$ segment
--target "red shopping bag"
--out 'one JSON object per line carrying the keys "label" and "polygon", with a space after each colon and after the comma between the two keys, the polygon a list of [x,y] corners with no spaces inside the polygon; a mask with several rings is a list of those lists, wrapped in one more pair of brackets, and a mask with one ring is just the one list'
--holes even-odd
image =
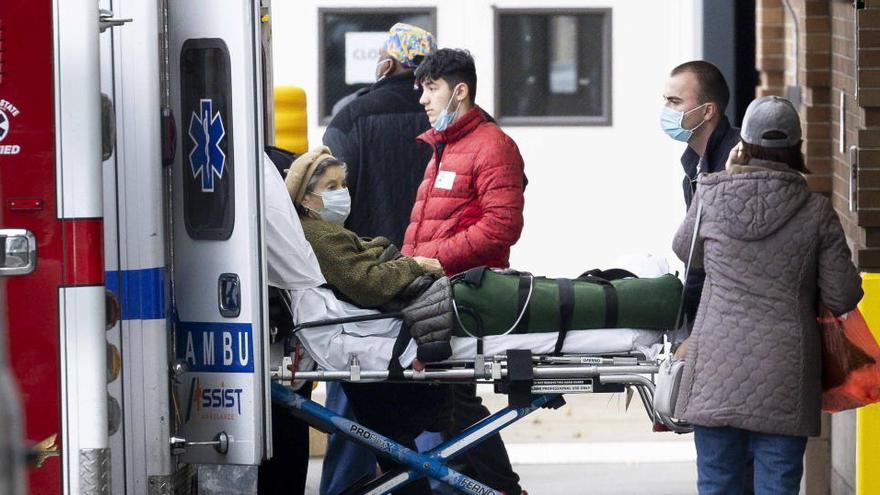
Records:
{"label": "red shopping bag", "polygon": [[874,338],[861,313],[856,309],[839,317],[835,317],[828,308],[820,305],[818,318],[822,339],[822,379],[823,385],[822,410],[828,412],[836,412],[860,407],[880,401],[880,346]]}

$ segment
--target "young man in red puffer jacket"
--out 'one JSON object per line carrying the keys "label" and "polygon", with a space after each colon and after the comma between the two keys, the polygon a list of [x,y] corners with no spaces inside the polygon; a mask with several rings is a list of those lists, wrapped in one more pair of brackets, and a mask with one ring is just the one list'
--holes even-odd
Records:
{"label": "young man in red puffer jacket", "polygon": [[[423,89],[421,101],[432,127],[417,138],[433,147],[433,154],[419,187],[402,248],[404,255],[437,258],[447,276],[480,266],[504,268],[509,266],[510,247],[519,239],[523,225],[524,163],[516,145],[474,101],[476,89],[476,73],[473,57],[465,50],[441,49],[425,59],[414,74]],[[453,464],[454,468],[475,479],[509,495],[525,494],[519,485],[519,477],[513,470],[500,435],[494,435],[463,455],[464,466]],[[453,427],[443,435],[447,439],[490,414],[476,394],[475,384],[453,385]]]}
{"label": "young man in red puffer jacket", "polygon": [[423,89],[421,102],[433,127],[417,138],[431,145],[434,151],[419,188],[406,232],[402,252],[409,256],[421,256],[439,259],[446,274],[450,275],[479,266],[505,268],[509,266],[510,247],[519,239],[523,225],[524,185],[523,160],[516,145],[474,101],[476,86],[476,73],[472,57],[464,50],[441,49],[425,60],[415,74]]}

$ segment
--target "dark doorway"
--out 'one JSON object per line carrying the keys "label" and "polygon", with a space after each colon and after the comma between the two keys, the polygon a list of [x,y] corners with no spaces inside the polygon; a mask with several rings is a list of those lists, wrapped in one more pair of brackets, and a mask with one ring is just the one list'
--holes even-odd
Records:
{"label": "dark doorway", "polygon": [[727,0],[703,0],[703,58],[717,65],[726,78],[731,90],[731,99],[726,114],[734,126],[739,127],[746,109],[755,96],[755,89],[758,84],[758,73],[755,67],[755,0],[738,0],[734,2]]}

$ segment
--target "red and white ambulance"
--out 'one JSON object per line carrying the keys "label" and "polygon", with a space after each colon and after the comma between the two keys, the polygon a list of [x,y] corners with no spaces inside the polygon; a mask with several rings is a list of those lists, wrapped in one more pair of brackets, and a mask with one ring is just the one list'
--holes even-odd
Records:
{"label": "red and white ambulance", "polygon": [[[147,494],[197,493],[248,493],[256,486],[255,466],[271,455],[268,383],[268,342],[262,208],[262,150],[271,137],[270,0],[2,0],[0,10],[0,338],[6,339],[9,371],[0,375],[0,391],[7,406],[1,417],[20,418],[22,443],[5,466],[4,493],[53,494],[106,493]],[[25,478],[13,476],[23,448],[28,452]]]}

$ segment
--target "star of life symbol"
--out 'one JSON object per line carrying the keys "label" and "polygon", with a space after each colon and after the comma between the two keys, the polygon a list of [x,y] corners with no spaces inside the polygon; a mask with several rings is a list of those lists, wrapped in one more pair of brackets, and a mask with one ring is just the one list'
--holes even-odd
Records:
{"label": "star of life symbol", "polygon": [[189,155],[193,179],[201,178],[201,191],[206,192],[214,192],[215,178],[222,179],[225,168],[225,154],[219,146],[225,135],[225,131],[220,114],[213,112],[213,103],[211,99],[200,99],[200,116],[193,111],[189,128],[189,135],[195,145]]}
{"label": "star of life symbol", "polygon": [[1,143],[8,133],[10,124],[9,119],[3,111],[0,111],[0,141]]}

